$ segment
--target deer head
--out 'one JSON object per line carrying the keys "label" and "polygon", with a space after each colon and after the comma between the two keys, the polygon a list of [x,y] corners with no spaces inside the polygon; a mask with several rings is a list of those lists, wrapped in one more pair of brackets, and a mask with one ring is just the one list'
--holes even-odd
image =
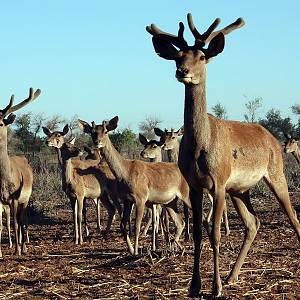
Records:
{"label": "deer head", "polygon": [[[213,32],[220,22],[220,19],[216,19],[208,29],[207,31],[202,34],[201,35],[194,25],[191,13],[188,13],[187,18],[189,27],[195,39],[194,45],[189,46],[183,36],[184,30],[184,26],[182,22],[179,23],[178,35],[169,34],[161,30],[153,24],[145,28],[152,36],[152,40],[154,48],[157,54],[163,58],[169,60],[174,60],[177,68],[176,75],[177,80],[185,84],[199,84],[201,76],[205,70],[205,65],[212,57],[216,56],[223,51],[225,43],[224,35],[229,33],[235,29],[242,27],[244,23],[243,19],[239,18],[233,23],[219,31]],[[209,43],[207,48],[204,47],[206,43]]]}
{"label": "deer head", "polygon": [[286,153],[290,153],[297,152],[298,148],[298,143],[299,139],[296,138],[291,136],[291,134],[285,134],[286,141],[284,143],[284,152]]}
{"label": "deer head", "polygon": [[16,116],[12,113],[18,110],[34,100],[41,94],[41,89],[37,89],[34,93],[33,88],[29,88],[29,94],[28,98],[27,98],[18,104],[13,106],[14,100],[14,95],[11,96],[9,103],[4,109],[0,110],[0,140],[6,139],[7,137],[7,130],[8,126],[12,124],[15,120]]}
{"label": "deer head", "polygon": [[77,147],[75,146],[75,142],[76,138],[74,136],[70,141],[66,142],[64,142],[61,148],[62,158],[65,160],[75,157],[80,156],[82,155],[82,151]]}
{"label": "deer head", "polygon": [[86,157],[84,158],[87,160],[101,160],[102,158],[100,152],[99,154],[99,149],[95,149],[88,146],[89,145],[84,145],[83,147],[86,152],[88,153]]}
{"label": "deer head", "polygon": [[160,137],[160,142],[163,144],[162,147],[163,150],[171,150],[176,149],[176,148],[178,145],[178,140],[177,138],[183,135],[184,131],[183,127],[176,131],[173,130],[175,129],[171,129],[171,131],[168,131],[166,128],[164,131],[158,128],[154,128],[154,131],[156,135]]}
{"label": "deer head", "polygon": [[144,135],[140,134],[139,135],[139,139],[144,148],[141,152],[140,155],[144,158],[154,159],[160,156],[161,156],[161,151],[163,143],[159,141],[153,140],[148,140]]}
{"label": "deer head", "polygon": [[104,148],[109,138],[108,133],[116,129],[117,128],[119,119],[117,115],[115,117],[108,121],[104,121],[103,120],[102,125],[96,125],[93,121],[90,126],[87,122],[86,122],[82,120],[78,120],[78,124],[82,131],[90,135],[91,135],[94,145],[98,148]]}
{"label": "deer head", "polygon": [[64,126],[63,131],[56,131],[52,132],[51,130],[46,127],[42,127],[43,131],[48,137],[46,141],[47,146],[56,148],[60,149],[64,143],[65,141],[65,137],[69,131],[69,127],[68,124]]}

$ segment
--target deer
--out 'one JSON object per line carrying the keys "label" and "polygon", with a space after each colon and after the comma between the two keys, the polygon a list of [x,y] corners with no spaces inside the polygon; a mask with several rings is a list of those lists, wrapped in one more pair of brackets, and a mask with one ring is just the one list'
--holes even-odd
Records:
{"label": "deer", "polygon": [[285,135],[286,140],[284,143],[284,152],[287,153],[292,153],[296,160],[297,160],[298,164],[300,164],[300,150],[298,146],[298,138],[292,137],[291,134],[286,134],[288,135]]}
{"label": "deer", "polygon": [[[117,115],[108,121],[103,121],[101,125],[96,125],[94,121],[90,124],[82,120],[78,120],[79,126],[83,132],[90,135],[96,148],[100,148],[102,154],[114,175],[119,182],[118,186],[118,190],[124,202],[122,225],[123,234],[127,244],[128,249],[131,255],[138,255],[138,248],[140,228],[145,206],[146,205],[160,204],[165,206],[176,226],[175,243],[179,244],[179,239],[184,227],[184,222],[180,214],[177,210],[175,198],[176,196],[184,202],[189,207],[191,207],[188,190],[188,186],[186,181],[175,164],[162,162],[154,163],[138,160],[132,160],[123,158],[113,145],[109,137],[109,133],[117,128],[119,119]],[[132,246],[126,224],[128,224],[133,204],[136,206],[135,230],[135,238],[134,247]],[[152,250],[155,250],[155,239],[156,223],[155,218],[156,214],[154,210],[153,215],[153,223]]]}
{"label": "deer", "polygon": [[[75,145],[75,139],[73,138],[68,142],[64,140],[64,136],[67,134],[68,130],[65,126],[63,132],[53,132],[46,127],[43,127],[43,131],[48,136],[46,143],[49,147],[53,147],[59,149],[59,154],[62,167],[62,187],[67,196],[70,200],[73,211],[74,228],[75,240],[74,238],[75,245],[83,245],[82,226],[82,216],[86,219],[84,207],[84,201],[87,199],[96,199],[95,203],[97,206],[97,200],[99,197],[108,212],[108,220],[104,235],[105,240],[107,238],[115,213],[115,208],[111,203],[108,197],[107,190],[107,179],[105,175],[98,167],[99,162],[94,160],[86,160],[72,159],[83,153]],[[97,220],[99,217],[97,213]]]}
{"label": "deer", "polygon": [[207,189],[213,198],[212,234],[214,270],[213,275],[212,296],[217,297],[222,294],[222,286],[219,268],[220,226],[225,202],[225,192],[229,194],[236,210],[242,219],[246,229],[243,243],[234,265],[227,278],[226,283],[236,282],[242,265],[260,226],[260,222],[251,204],[249,191],[259,180],[263,178],[287,215],[291,225],[300,241],[300,225],[295,211],[291,204],[287,183],[283,170],[283,161],[280,144],[270,132],[260,125],[227,120],[221,120],[207,113],[206,90],[206,64],[223,51],[225,43],[225,35],[244,25],[243,19],[239,18],[233,23],[219,31],[214,31],[220,22],[217,18],[203,35],[196,29],[190,12],[187,17],[189,28],[195,39],[194,45],[189,45],[184,38],[184,24],[180,21],[177,35],[164,32],[153,24],[146,27],[147,32],[151,34],[155,52],[162,58],[175,61],[176,67],[176,79],[185,86],[184,114],[184,135],[180,145],[178,165],[189,186],[193,217],[194,258],[193,274],[189,291],[190,296],[197,297],[201,291],[200,260],[202,237],[202,221],[203,201],[203,190]]}
{"label": "deer", "polygon": [[[4,211],[6,218],[6,225],[8,233],[8,236],[9,248],[12,248],[11,230],[10,223],[10,211],[11,213],[10,206],[8,205],[3,205],[1,201],[0,203],[0,236],[1,238],[2,226],[2,211]],[[1,246],[1,242],[0,240],[0,244]]]}
{"label": "deer", "polygon": [[[141,134],[139,134],[139,139],[141,143],[144,147],[143,151],[141,152],[141,156],[144,158],[148,158],[153,162],[162,162],[162,151],[164,146],[164,142],[162,140],[158,141],[154,140],[149,140],[144,136]],[[185,230],[185,241],[189,241],[189,211],[188,207],[184,204]],[[168,215],[165,215],[165,220],[164,224],[166,229],[166,233],[169,233],[169,224]],[[149,222],[148,222],[145,228],[143,234],[147,228],[150,224]],[[173,162],[177,164],[177,161],[170,161],[168,162]],[[155,127],[154,130],[155,132]],[[167,239],[168,241],[168,236]]]}
{"label": "deer", "polygon": [[[166,128],[164,131],[159,128],[154,128],[154,131],[156,135],[160,137],[160,142],[163,143],[162,148],[163,150],[167,151],[167,154],[170,162],[174,162],[178,163],[179,150],[180,144],[178,140],[178,137],[182,136],[184,132],[182,126],[179,130],[175,131],[172,128],[169,132]],[[211,204],[211,207],[204,221],[206,226],[207,231],[210,237],[210,233],[209,224],[211,220],[213,208],[213,198],[208,192],[206,193]],[[223,217],[225,228],[225,234],[227,237],[230,233],[228,218],[227,212],[226,199],[224,208]]]}
{"label": "deer", "polygon": [[41,93],[40,89],[34,91],[31,87],[29,90],[29,95],[26,99],[15,105],[13,105],[14,101],[14,95],[11,96],[9,103],[5,108],[0,110],[0,207],[1,214],[0,225],[0,257],[2,257],[1,243],[2,225],[2,207],[9,209],[7,210],[13,209],[13,220],[15,239],[15,255],[19,255],[27,253],[25,233],[26,212],[30,196],[31,196],[33,180],[33,174],[32,169],[24,155],[17,156],[8,154],[7,146],[7,135],[8,127],[15,121],[16,117],[13,113],[36,99]]}

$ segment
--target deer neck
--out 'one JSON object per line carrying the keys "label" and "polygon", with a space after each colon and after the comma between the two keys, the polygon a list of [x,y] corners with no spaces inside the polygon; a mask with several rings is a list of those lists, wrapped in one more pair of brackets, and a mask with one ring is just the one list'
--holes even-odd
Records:
{"label": "deer neck", "polygon": [[62,183],[63,187],[69,184],[73,181],[73,167],[71,158],[67,159],[62,159]]}
{"label": "deer neck", "polygon": [[61,149],[59,148],[55,148],[57,153],[58,161],[61,168],[63,167],[62,158],[61,153]]}
{"label": "deer neck", "polygon": [[169,150],[167,150],[167,153],[169,162],[173,162],[176,163],[178,162],[179,148],[180,145],[178,141],[177,141],[173,148]]}
{"label": "deer neck", "polygon": [[184,137],[185,147],[187,147],[198,153],[200,153],[201,150],[208,151],[210,143],[210,139],[211,133],[210,126],[208,118],[207,110],[206,97],[206,87],[205,74],[201,74],[200,83],[196,85],[190,84],[185,84],[185,96],[184,119]]}
{"label": "deer neck", "polygon": [[107,138],[107,141],[105,145],[102,149],[102,154],[115,177],[120,181],[123,180],[127,181],[127,180],[129,176],[128,175],[127,160],[122,157],[121,155],[115,148],[111,142],[109,138]]}
{"label": "deer neck", "polygon": [[5,203],[7,199],[8,201],[10,195],[14,190],[14,184],[12,180],[11,173],[11,164],[7,149],[7,144],[6,140],[4,144],[3,141],[0,145],[0,199]]}
{"label": "deer neck", "polygon": [[162,162],[162,151],[159,151],[155,157],[156,158],[150,158],[150,162],[156,162],[154,163],[158,162]]}

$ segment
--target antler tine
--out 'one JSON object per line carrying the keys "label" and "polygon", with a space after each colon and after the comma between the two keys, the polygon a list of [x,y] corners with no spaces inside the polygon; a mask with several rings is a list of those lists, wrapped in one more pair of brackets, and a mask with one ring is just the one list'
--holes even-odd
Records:
{"label": "antler tine", "polygon": [[[32,88],[29,89],[29,94],[28,98],[24,100],[18,104],[14,106],[12,106],[12,102],[13,100],[11,98],[10,104],[7,106],[9,107],[5,113],[5,115],[6,115],[13,112],[18,110],[34,100],[41,94],[41,90],[39,89],[37,89],[34,93]],[[13,96],[12,97],[13,99]]]}
{"label": "antler tine", "polygon": [[227,26],[220,30],[213,32],[207,37],[206,42],[207,43],[218,34],[221,32],[225,35],[226,35],[239,28],[243,27],[245,24],[244,20],[242,18],[238,18],[236,21]]}
{"label": "antler tine", "polygon": [[205,44],[207,39],[213,31],[219,24],[221,20],[218,18],[213,22],[207,30],[207,31],[202,34],[200,34],[198,30],[196,28],[193,21],[192,14],[190,13],[188,13],[187,18],[188,24],[191,31],[196,41],[195,44],[200,47],[203,47]]}
{"label": "antler tine", "polygon": [[146,27],[146,29],[149,33],[155,37],[159,37],[166,40],[170,41],[173,44],[180,49],[184,49],[184,48],[188,47],[188,45],[183,36],[184,28],[184,26],[182,22],[181,23],[180,21],[179,26],[178,36],[165,32],[158,28],[155,24],[151,24],[151,25]]}
{"label": "antler tine", "polygon": [[2,110],[0,110],[0,114],[1,113],[3,117],[8,114],[8,110],[10,109],[13,104],[15,96],[13,94],[10,99],[9,104]]}

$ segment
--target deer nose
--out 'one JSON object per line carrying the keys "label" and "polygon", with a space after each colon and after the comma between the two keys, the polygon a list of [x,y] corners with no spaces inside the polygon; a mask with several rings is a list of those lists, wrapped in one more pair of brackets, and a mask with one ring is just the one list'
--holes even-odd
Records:
{"label": "deer nose", "polygon": [[176,71],[176,76],[179,77],[185,77],[188,73],[189,72],[188,69],[184,68],[178,68]]}

